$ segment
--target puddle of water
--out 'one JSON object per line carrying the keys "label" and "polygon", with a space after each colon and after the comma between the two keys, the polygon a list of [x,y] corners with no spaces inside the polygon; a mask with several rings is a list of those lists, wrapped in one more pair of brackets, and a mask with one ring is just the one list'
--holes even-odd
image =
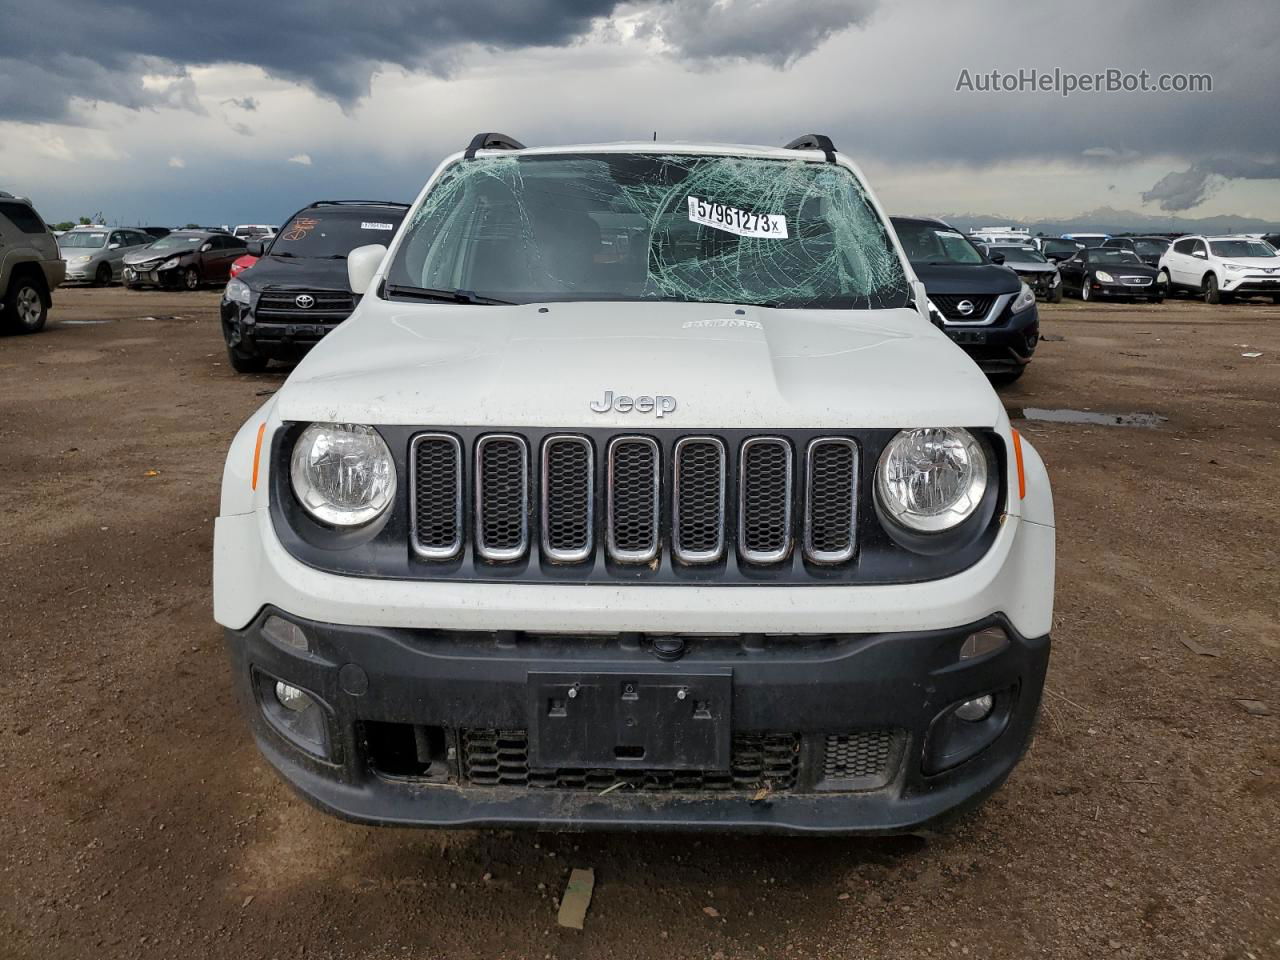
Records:
{"label": "puddle of water", "polygon": [[1007,412],[1010,418],[1062,423],[1131,427],[1141,427],[1154,428],[1168,421],[1167,417],[1151,412],[1141,412],[1121,414],[1062,409],[1027,408],[1009,408]]}

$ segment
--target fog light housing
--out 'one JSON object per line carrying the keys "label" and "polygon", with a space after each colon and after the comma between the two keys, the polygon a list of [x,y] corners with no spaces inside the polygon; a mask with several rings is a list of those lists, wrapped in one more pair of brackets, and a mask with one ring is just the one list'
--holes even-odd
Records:
{"label": "fog light housing", "polygon": [[309,643],[306,635],[300,626],[275,615],[271,615],[267,619],[262,630],[263,635],[277,644],[293,649],[305,652],[309,651]]}
{"label": "fog light housing", "polygon": [[328,710],[316,695],[301,687],[255,671],[259,705],[263,716],[274,731],[299,749],[322,759],[334,759],[329,729]]}
{"label": "fog light housing", "polygon": [[962,703],[956,707],[954,713],[957,718],[972,723],[980,722],[990,715],[994,706],[994,698],[989,694]]}

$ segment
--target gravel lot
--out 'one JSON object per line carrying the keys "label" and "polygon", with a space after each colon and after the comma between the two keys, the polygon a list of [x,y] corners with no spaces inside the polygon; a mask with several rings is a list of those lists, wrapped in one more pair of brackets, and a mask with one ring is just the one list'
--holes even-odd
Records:
{"label": "gravel lot", "polygon": [[[59,290],[49,329],[39,336],[0,339],[0,806],[0,958],[173,957],[547,958],[978,957],[1260,958],[1280,956],[1280,330],[1280,307],[1257,303],[1215,307],[1179,300],[1160,307],[1082,304],[1041,307],[1047,339],[1027,377],[1004,393],[1007,407],[1161,413],[1168,421],[1151,429],[1019,421],[1049,463],[1059,516],[1059,589],[1047,708],[1036,744],[1009,782],[980,813],[940,838],[849,841],[379,830],[338,823],[301,803],[261,762],[235,707],[209,594],[212,528],[226,443],[285,372],[242,378],[227,367],[217,321],[217,295],[115,290]],[[594,866],[598,883],[583,932],[557,928],[554,904],[572,866]],[[1251,715],[1240,699],[1263,701],[1271,715]]]}

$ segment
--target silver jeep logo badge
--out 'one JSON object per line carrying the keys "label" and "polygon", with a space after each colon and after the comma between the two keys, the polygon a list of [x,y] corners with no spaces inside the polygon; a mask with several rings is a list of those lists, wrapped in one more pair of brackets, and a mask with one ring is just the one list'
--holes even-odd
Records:
{"label": "silver jeep logo badge", "polygon": [[633,397],[625,395],[615,395],[612,391],[606,390],[602,399],[589,404],[591,411],[598,413],[606,413],[612,411],[620,413],[636,412],[641,413],[653,413],[659,419],[676,410],[677,404],[675,397],[663,395],[644,395]]}
{"label": "silver jeep logo badge", "polygon": [[963,316],[968,316],[972,314],[975,308],[975,304],[971,301],[966,299],[959,302],[956,307],[958,313]]}
{"label": "silver jeep logo badge", "polygon": [[305,294],[295,297],[295,305],[301,309],[309,309],[313,307],[315,303],[315,298],[310,295]]}

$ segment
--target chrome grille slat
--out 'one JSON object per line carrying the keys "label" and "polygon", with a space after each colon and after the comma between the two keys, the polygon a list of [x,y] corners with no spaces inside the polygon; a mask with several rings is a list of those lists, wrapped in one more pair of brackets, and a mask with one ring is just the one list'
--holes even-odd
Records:
{"label": "chrome grille slat", "polygon": [[685,437],[676,443],[674,450],[672,509],[672,552],[677,561],[691,564],[717,562],[723,556],[725,547],[726,488],[727,460],[724,443],[715,436]]}
{"label": "chrome grille slat", "polygon": [[848,438],[824,437],[811,440],[806,453],[806,468],[804,550],[806,557],[816,563],[831,564],[844,563],[853,557],[856,544],[858,470],[859,457],[856,443]]}
{"label": "chrome grille slat", "polygon": [[431,433],[414,436],[409,460],[412,473],[410,507],[413,550],[421,557],[433,560],[453,559],[461,550],[463,541],[462,490],[462,448],[458,438],[449,434]]}
{"label": "chrome grille slat", "polygon": [[606,513],[606,543],[609,554],[614,560],[624,563],[649,563],[657,557],[660,545],[659,529],[661,457],[658,445],[652,438],[637,436],[618,436],[609,441],[607,456]]}
{"label": "chrome grille slat", "polygon": [[551,560],[561,563],[579,563],[590,557],[594,548],[594,453],[590,439],[575,435],[553,435],[543,441],[540,491],[541,543],[543,553]]}
{"label": "chrome grille slat", "polygon": [[480,438],[475,445],[475,537],[477,553],[482,559],[495,562],[509,562],[524,557],[529,545],[529,483],[528,444],[523,437],[513,434],[490,434]]}
{"label": "chrome grille slat", "polygon": [[792,544],[793,457],[790,442],[781,437],[755,437],[742,442],[740,458],[738,502],[738,548],[743,560],[752,563],[765,564],[781,562],[789,554]]}

